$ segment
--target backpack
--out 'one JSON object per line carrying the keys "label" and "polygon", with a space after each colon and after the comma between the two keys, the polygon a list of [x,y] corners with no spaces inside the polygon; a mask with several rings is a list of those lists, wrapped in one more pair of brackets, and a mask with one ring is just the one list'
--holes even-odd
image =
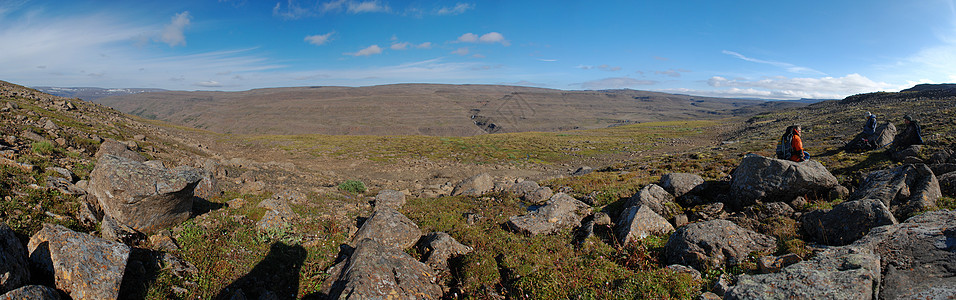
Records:
{"label": "backpack", "polygon": [[793,135],[789,134],[783,137],[782,137],[776,148],[776,159],[790,159],[792,155],[792,143]]}

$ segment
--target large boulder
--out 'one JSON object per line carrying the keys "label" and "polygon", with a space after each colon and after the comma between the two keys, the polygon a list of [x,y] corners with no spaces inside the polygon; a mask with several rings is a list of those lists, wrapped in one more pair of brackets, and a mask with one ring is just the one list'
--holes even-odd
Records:
{"label": "large boulder", "polygon": [[782,160],[751,154],[744,157],[739,165],[732,174],[731,190],[730,205],[738,209],[764,200],[771,199],[775,201],[788,201],[798,196],[815,193],[821,195],[827,195],[830,189],[837,187],[839,184],[837,180],[823,165],[816,161],[795,162],[787,160]]}
{"label": "large boulder", "polygon": [[106,155],[111,155],[125,158],[139,162],[146,162],[147,158],[130,149],[127,145],[112,139],[107,138],[101,143],[99,148],[94,155],[95,158],[99,159]]}
{"label": "large boulder", "polygon": [[464,195],[473,196],[481,195],[491,191],[494,187],[494,181],[492,176],[486,173],[482,173],[464,180],[457,185],[455,187],[452,192],[452,196]]}
{"label": "large boulder", "polygon": [[120,243],[97,238],[85,233],[78,233],[58,225],[44,224],[42,229],[31,238],[28,247],[30,254],[30,260],[38,267],[48,272],[52,271],[57,288],[67,292],[74,299],[117,299],[130,253],[130,247]]}
{"label": "large boulder", "polygon": [[636,193],[628,199],[624,207],[641,206],[646,206],[658,214],[666,219],[671,218],[681,212],[679,205],[674,200],[676,198],[660,186],[655,184],[649,184]]}
{"label": "large boulder", "polygon": [[105,155],[100,158],[90,176],[89,190],[95,196],[104,213],[119,222],[141,232],[150,233],[176,225],[188,219],[192,210],[194,189],[201,178],[192,168],[182,167],[175,169],[154,168],[140,162],[112,155]]}
{"label": "large boulder", "polygon": [[911,218],[900,224],[875,228],[871,233],[853,245],[873,249],[882,259],[883,278],[880,295],[880,299],[952,299],[956,294],[956,210],[928,212]]}
{"label": "large boulder", "polygon": [[850,200],[867,199],[878,199],[898,218],[903,219],[923,211],[935,209],[937,200],[941,197],[940,184],[930,168],[924,164],[917,164],[913,165],[905,165],[891,169],[879,170],[867,174],[860,187],[851,195]]}
{"label": "large boulder", "polygon": [[653,211],[649,206],[632,206],[622,212],[619,223],[618,234],[619,239],[625,244],[644,238],[650,235],[655,235],[668,233],[674,231],[674,227],[664,218]]}
{"label": "large boulder", "polygon": [[708,268],[721,266],[725,264],[734,265],[745,260],[751,252],[765,252],[776,248],[776,239],[741,227],[728,220],[712,220],[687,225],[678,229],[670,238],[665,247],[665,253],[668,264],[680,264],[694,267],[699,270],[704,270]]}
{"label": "large boulder", "polygon": [[880,283],[880,256],[865,248],[844,246],[827,249],[810,260],[792,265],[777,273],[754,275],[743,274],[738,277],[737,284],[728,290],[724,299],[855,299],[865,300],[877,299]]}
{"label": "large boulder", "polygon": [[679,198],[689,193],[699,186],[703,184],[704,182],[703,178],[699,175],[687,173],[670,173],[662,176],[660,182],[660,186],[670,193]]}
{"label": "large boulder", "polygon": [[527,214],[520,216],[513,216],[509,218],[508,225],[514,230],[532,235],[553,233],[563,229],[579,226],[584,218],[590,214],[590,206],[564,193],[557,193],[550,198],[546,204]]}
{"label": "large boulder", "polygon": [[399,249],[405,249],[415,245],[422,235],[422,232],[416,224],[398,211],[386,206],[381,207],[377,207],[373,213],[363,224],[356,233],[352,240],[352,246],[365,239],[371,239],[382,244]]}
{"label": "large boulder", "polygon": [[816,210],[804,215],[802,222],[803,229],[811,238],[820,243],[828,245],[846,245],[852,243],[865,235],[873,228],[880,226],[898,223],[887,207],[880,201],[875,199],[864,199],[840,203],[830,210]]}
{"label": "large boulder", "polygon": [[55,289],[40,285],[28,285],[11,291],[4,294],[0,295],[0,300],[57,300],[61,299],[59,294]]}
{"label": "large boulder", "polygon": [[877,127],[874,134],[869,137],[878,148],[882,148],[890,144],[893,140],[897,133],[896,127],[891,123],[887,122]]}
{"label": "large boulder", "polygon": [[23,246],[15,235],[13,230],[4,223],[0,223],[0,294],[16,289],[28,283],[30,279],[29,264],[28,265],[27,253]]}
{"label": "large boulder", "polygon": [[434,273],[430,267],[418,261],[403,251],[394,247],[380,243],[372,239],[363,239],[358,242],[354,251],[349,258],[334,266],[330,271],[331,275],[323,287],[323,292],[328,295],[328,299],[440,299],[442,295],[442,288],[434,282]]}

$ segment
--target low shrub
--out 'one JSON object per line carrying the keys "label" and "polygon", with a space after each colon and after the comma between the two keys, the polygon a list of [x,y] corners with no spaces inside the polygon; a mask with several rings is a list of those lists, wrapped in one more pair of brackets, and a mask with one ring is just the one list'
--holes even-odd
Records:
{"label": "low shrub", "polygon": [[356,194],[365,192],[367,189],[363,182],[355,180],[346,180],[338,185],[339,190],[345,191]]}

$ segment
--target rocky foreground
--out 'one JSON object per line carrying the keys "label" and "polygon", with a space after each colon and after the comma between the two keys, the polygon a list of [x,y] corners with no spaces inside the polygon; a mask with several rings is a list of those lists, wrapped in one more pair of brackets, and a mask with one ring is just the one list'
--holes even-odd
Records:
{"label": "rocky foreground", "polygon": [[[32,206],[5,206],[0,225],[0,299],[107,299],[152,298],[289,299],[301,297],[327,299],[434,299],[468,297],[505,298],[515,286],[484,286],[482,293],[466,290],[462,281],[471,280],[462,267],[482,245],[459,232],[425,230],[407,215],[410,195],[492,203],[515,197],[528,207],[497,218],[472,212],[451,217],[464,219],[467,227],[501,219],[491,226],[507,229],[506,238],[545,237],[573,233],[576,247],[602,243],[622,248],[652,239],[664,239],[660,264],[667,276],[698,284],[692,295],[702,299],[956,299],[956,213],[948,203],[956,194],[956,146],[936,144],[932,154],[918,147],[898,155],[899,162],[864,174],[859,184],[842,182],[819,161],[793,162],[749,154],[742,157],[725,179],[707,180],[693,173],[667,173],[613,207],[565,186],[543,184],[520,178],[497,178],[485,173],[430,191],[379,190],[368,202],[368,215],[356,214],[357,209],[332,202],[333,211],[310,213],[310,197],[294,190],[261,193],[272,188],[250,176],[229,173],[287,176],[284,172],[266,173],[284,167],[189,154],[181,160],[157,160],[164,152],[179,151],[158,143],[141,148],[147,137],[114,135],[101,128],[102,136],[77,129],[55,117],[55,113],[84,115],[89,106],[20,89],[6,89],[3,95],[21,100],[4,102],[0,117],[15,130],[4,130],[2,170],[17,181],[0,187],[6,203],[24,200]],[[229,262],[197,260],[184,246],[206,230],[228,239],[244,232],[229,232],[223,224],[250,224],[253,240],[269,244],[269,254],[243,276],[209,294],[197,294],[216,274],[201,273]],[[321,223],[338,239],[304,235],[300,240],[286,239],[292,224]],[[520,267],[502,268],[509,260],[503,253],[491,258],[490,277],[505,278]],[[298,272],[320,268],[313,294],[301,294]],[[309,267],[310,251],[320,244],[331,249],[325,263]],[[226,196],[232,188],[265,194],[262,199]],[[168,291],[153,295],[156,273],[164,274]],[[46,143],[69,154],[28,155],[45,152]],[[237,260],[248,254],[238,246],[229,250]],[[572,175],[584,179],[592,170],[583,167]],[[88,116],[88,128],[105,121]],[[54,201],[27,202],[38,197],[53,197]],[[129,121],[118,115],[106,122]],[[21,107],[16,103],[28,103],[37,107]]]}

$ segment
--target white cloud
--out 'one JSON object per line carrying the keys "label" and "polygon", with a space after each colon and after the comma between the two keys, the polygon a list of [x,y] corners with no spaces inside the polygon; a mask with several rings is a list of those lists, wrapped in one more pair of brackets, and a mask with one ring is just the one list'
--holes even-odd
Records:
{"label": "white cloud", "polygon": [[415,46],[416,48],[423,49],[428,49],[432,47],[432,43],[430,42],[425,42]]}
{"label": "white cloud", "polygon": [[474,4],[464,3],[458,3],[453,7],[443,7],[438,10],[435,14],[442,15],[458,15],[463,13],[475,7]]}
{"label": "white cloud", "polygon": [[700,93],[730,97],[752,97],[778,99],[794,99],[805,98],[828,99],[841,99],[850,95],[869,92],[893,90],[895,86],[882,82],[875,82],[864,76],[854,73],[843,77],[799,78],[790,78],[781,76],[759,79],[760,80],[731,79],[715,76],[708,80],[708,85],[719,89],[711,91],[700,91]]}
{"label": "white cloud", "polygon": [[606,78],[598,80],[589,81],[579,84],[582,88],[590,90],[601,89],[616,89],[631,88],[641,86],[655,85],[658,82],[649,80],[641,80],[625,77],[615,77],[611,78]]}
{"label": "white cloud", "polygon": [[400,43],[395,43],[390,46],[391,49],[394,50],[403,50],[407,49],[410,44],[409,42],[402,42]]}
{"label": "white cloud", "polygon": [[219,82],[211,80],[207,81],[198,82],[195,84],[196,86],[207,87],[222,87],[223,85]]}
{"label": "white cloud", "polygon": [[469,48],[465,47],[461,47],[463,48],[459,48],[454,51],[451,52],[451,54],[455,54],[463,56],[468,55],[470,52]]}
{"label": "white cloud", "polygon": [[478,41],[479,36],[475,34],[471,33],[468,33],[464,34],[458,38],[458,41],[461,42],[473,43]]}
{"label": "white cloud", "polygon": [[354,14],[379,12],[390,12],[389,6],[381,4],[379,1],[364,1],[342,0],[336,0],[323,3],[319,6],[321,13],[339,12],[344,11]]}
{"label": "white cloud", "polygon": [[486,43],[494,43],[505,42],[504,36],[501,34],[497,32],[491,32],[480,36],[479,41]]}
{"label": "white cloud", "polygon": [[659,75],[663,75],[671,77],[681,77],[682,73],[691,72],[690,70],[680,69],[667,69],[669,70],[661,71],[654,71],[655,74]]}
{"label": "white cloud", "polygon": [[345,55],[358,56],[369,56],[373,55],[380,54],[384,51],[377,45],[373,45],[353,53],[344,53]]}
{"label": "white cloud", "polygon": [[175,15],[172,19],[171,23],[165,26],[161,32],[159,38],[160,41],[167,44],[171,47],[186,44],[184,33],[184,29],[190,24],[191,17],[188,11],[183,12]]}
{"label": "white cloud", "polygon": [[794,65],[789,63],[783,62],[771,61],[763,60],[747,57],[739,53],[727,50],[723,50],[722,53],[733,56],[746,61],[770,65],[786,69],[789,72],[795,73],[806,74],[826,75],[825,73],[809,68]]}
{"label": "white cloud", "polygon": [[318,46],[326,44],[330,39],[331,35],[335,32],[334,31],[321,35],[314,35],[306,36],[304,40],[309,43]]}
{"label": "white cloud", "polygon": [[622,70],[623,69],[619,66],[612,66],[605,64],[603,64],[598,66],[584,65],[578,65],[576,68],[584,70],[598,69],[606,71],[613,72]]}
{"label": "white cloud", "polygon": [[287,0],[287,3],[284,10],[283,10],[281,2],[277,2],[273,9],[273,15],[286,19],[297,19],[308,16],[312,15],[311,9],[304,8],[297,4],[297,0]]}
{"label": "white cloud", "polygon": [[536,60],[544,62],[556,62],[559,60],[555,59],[545,59],[537,58]]}

